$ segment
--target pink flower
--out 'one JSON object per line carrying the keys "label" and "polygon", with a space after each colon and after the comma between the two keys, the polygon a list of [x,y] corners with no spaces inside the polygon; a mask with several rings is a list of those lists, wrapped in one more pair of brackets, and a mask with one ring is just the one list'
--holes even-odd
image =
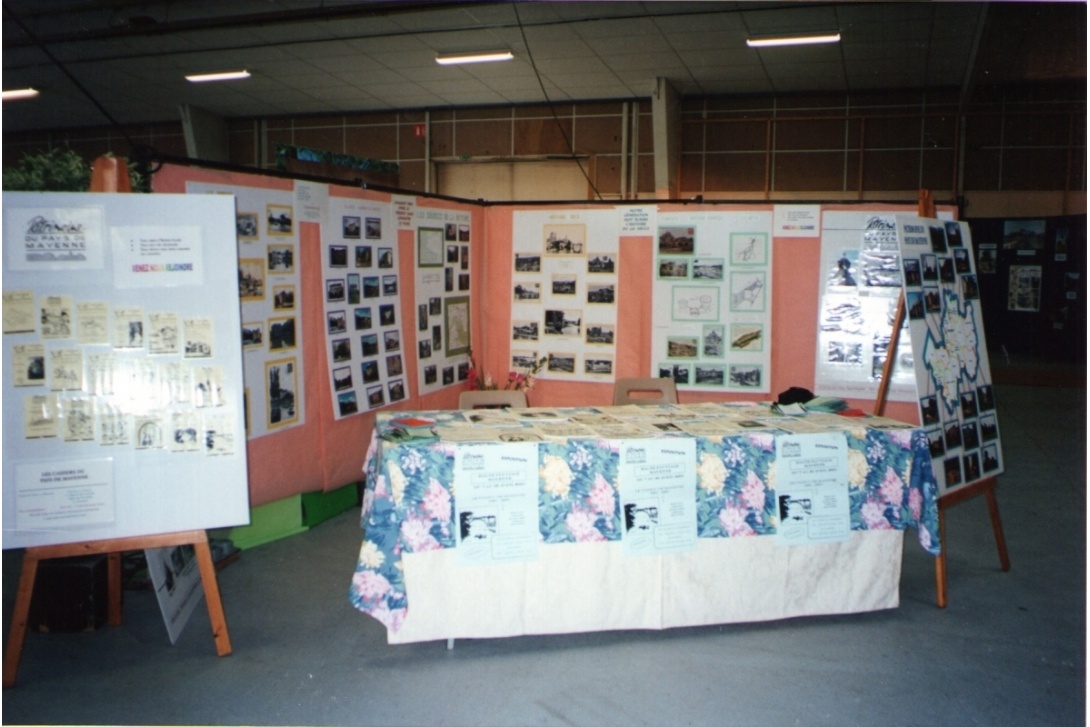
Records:
{"label": "pink flower", "polygon": [[918,490],[914,489],[909,492],[909,504],[908,506],[913,518],[917,523],[920,519],[922,508],[922,504],[923,498],[922,493]]}
{"label": "pink flower", "polygon": [[748,470],[745,480],[742,491],[741,499],[748,508],[759,512],[763,511],[765,503],[765,488],[764,484],[758,476],[751,470]]}
{"label": "pink flower", "polygon": [[451,519],[451,499],[450,494],[435,478],[431,478],[423,500],[423,507],[430,517],[445,523]]}
{"label": "pink flower", "polygon": [[902,449],[907,450],[911,449],[913,429],[897,429],[887,430],[890,441]]}
{"label": "pink flower", "polygon": [[903,500],[904,483],[894,470],[891,467],[887,467],[880,489],[882,496],[886,502],[895,507],[899,508]]}
{"label": "pink flower", "polygon": [[885,509],[883,505],[869,498],[863,505],[861,509],[861,515],[868,529],[873,530],[881,530],[892,529],[884,514]]}
{"label": "pink flower", "polygon": [[593,508],[593,510],[604,515],[608,518],[612,518],[615,511],[615,505],[614,492],[613,488],[607,480],[600,473],[595,475],[595,483],[587,499],[587,503]]}
{"label": "pink flower", "polygon": [[410,552],[422,552],[441,549],[440,543],[430,534],[430,521],[417,517],[410,517],[400,526],[400,536],[407,546]]}
{"label": "pink flower", "polygon": [[565,521],[567,528],[577,542],[597,542],[605,540],[604,536],[595,528],[596,513],[576,507],[566,516]]}
{"label": "pink flower", "polygon": [[407,609],[403,608],[391,609],[386,601],[382,601],[367,612],[381,623],[388,629],[392,631],[397,631],[403,623]]}
{"label": "pink flower", "polygon": [[767,451],[774,451],[774,435],[766,432],[752,432],[746,434],[746,438],[749,439],[752,444],[761,448]]}
{"label": "pink flower", "polygon": [[372,570],[362,570],[355,573],[352,580],[354,589],[364,601],[373,601],[382,598],[391,590],[391,584],[384,576]]}
{"label": "pink flower", "polygon": [[721,525],[727,532],[729,536],[751,536],[756,534],[745,519],[747,510],[736,505],[728,505],[721,510],[718,517]]}

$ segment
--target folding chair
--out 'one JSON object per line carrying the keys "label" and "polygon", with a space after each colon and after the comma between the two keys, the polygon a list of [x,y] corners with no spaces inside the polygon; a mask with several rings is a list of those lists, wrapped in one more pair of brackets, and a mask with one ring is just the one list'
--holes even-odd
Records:
{"label": "folding chair", "polygon": [[673,379],[667,378],[621,378],[614,383],[613,405],[642,404],[670,404],[678,402],[676,385]]}
{"label": "folding chair", "polygon": [[528,400],[524,391],[516,390],[470,390],[461,392],[459,399],[459,408],[463,410],[471,409],[508,407],[515,408],[528,408]]}

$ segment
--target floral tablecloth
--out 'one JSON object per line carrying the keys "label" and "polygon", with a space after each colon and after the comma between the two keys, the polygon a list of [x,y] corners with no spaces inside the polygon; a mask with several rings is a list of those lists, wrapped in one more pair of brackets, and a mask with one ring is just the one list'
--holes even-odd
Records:
{"label": "floral tablecloth", "polygon": [[[402,554],[455,547],[453,474],[456,443],[440,440],[387,441],[392,413],[380,414],[365,462],[366,483],[362,513],[363,541],[349,591],[350,603],[396,632],[410,606],[402,569]],[[926,435],[921,429],[867,426],[878,419],[845,419],[843,429],[847,443],[852,530],[917,529],[919,545],[931,554],[939,555],[937,490]],[[749,431],[721,436],[696,436],[697,478],[694,489],[699,538],[726,538],[776,535],[778,518],[775,495],[775,431]],[[539,523],[541,543],[620,541],[622,528],[618,491],[618,440],[584,438],[539,442]],[[462,420],[462,411],[415,412],[411,414],[438,422]],[[609,407],[555,411],[608,413]],[[665,431],[661,436],[687,436]]]}

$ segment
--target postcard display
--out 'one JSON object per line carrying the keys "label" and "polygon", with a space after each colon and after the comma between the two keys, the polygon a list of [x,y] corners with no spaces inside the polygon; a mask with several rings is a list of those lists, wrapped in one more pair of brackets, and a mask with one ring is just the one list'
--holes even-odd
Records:
{"label": "postcard display", "polygon": [[325,224],[321,225],[323,295],[325,314],[326,347],[334,416],[336,420],[403,400],[408,396],[403,348],[397,237],[390,203],[339,197],[329,197]]}
{"label": "postcard display", "polygon": [[234,194],[238,258],[238,284],[241,303],[241,340],[245,381],[246,429],[248,438],[253,439],[304,424],[302,349],[302,297],[300,284],[298,231],[294,218],[292,193],[286,191],[188,181],[185,190],[191,194]]}
{"label": "postcard display", "polygon": [[[819,330],[816,350],[815,394],[850,398],[872,398],[876,395],[891,337],[891,330],[901,291],[902,280],[895,215],[891,212],[859,211],[824,211],[822,217]],[[917,395],[910,337],[903,332],[899,339],[887,399],[895,401],[915,401]]]}
{"label": "postcard display", "polygon": [[470,244],[472,236],[470,211],[420,207],[414,204],[413,227],[415,238],[415,284],[418,381],[419,395],[428,394],[466,379],[468,372],[468,358],[470,343]]}
{"label": "postcard display", "polygon": [[617,209],[604,210],[516,211],[513,216],[513,249],[511,293],[511,371],[525,371],[545,357],[545,364],[536,376],[540,378],[570,381],[613,381],[615,367],[618,291],[620,218]]}
{"label": "postcard display", "polygon": [[754,393],[769,392],[771,383],[772,211],[722,212],[660,212],[657,217],[656,250],[653,278],[652,376],[672,377],[680,390],[727,391]]}
{"label": "postcard display", "polygon": [[32,547],[232,526],[249,522],[243,400],[234,198],[178,195],[7,193],[3,194],[3,397],[3,548]]}
{"label": "postcard display", "polygon": [[993,390],[969,228],[967,223],[896,215],[897,234],[904,272],[905,309],[911,336],[922,425],[928,433],[933,466],[942,494],[1004,471]]}

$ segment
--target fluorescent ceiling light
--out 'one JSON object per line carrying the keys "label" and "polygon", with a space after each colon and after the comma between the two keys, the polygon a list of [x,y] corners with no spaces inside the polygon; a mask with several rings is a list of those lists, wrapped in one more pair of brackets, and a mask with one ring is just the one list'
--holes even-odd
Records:
{"label": "fluorescent ceiling light", "polygon": [[832,33],[803,34],[780,36],[760,36],[747,39],[747,47],[766,47],[835,43],[841,40],[840,32],[830,32]]}
{"label": "fluorescent ceiling light", "polygon": [[513,53],[509,50],[498,50],[496,51],[481,51],[468,53],[450,54],[441,54],[436,57],[436,62],[441,65],[449,65],[475,63],[485,62],[504,61],[513,59]]}
{"label": "fluorescent ceiling light", "polygon": [[2,91],[2,100],[4,101],[26,99],[35,97],[39,95],[39,91],[33,88],[28,87],[28,88],[5,90]]}
{"label": "fluorescent ceiling light", "polygon": [[249,78],[251,74],[246,70],[238,70],[234,71],[230,71],[185,75],[186,80],[197,83],[206,82],[237,80]]}

